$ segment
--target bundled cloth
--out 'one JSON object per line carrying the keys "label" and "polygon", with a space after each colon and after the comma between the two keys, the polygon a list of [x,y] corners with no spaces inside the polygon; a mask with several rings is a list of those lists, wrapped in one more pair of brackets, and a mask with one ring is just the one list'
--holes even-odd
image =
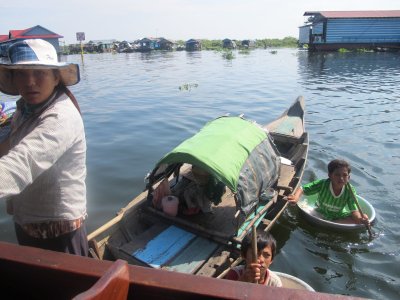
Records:
{"label": "bundled cloth", "polygon": [[11,120],[14,113],[16,109],[16,102],[14,101],[8,101],[6,102],[0,102],[0,143],[6,139],[8,137],[11,130]]}

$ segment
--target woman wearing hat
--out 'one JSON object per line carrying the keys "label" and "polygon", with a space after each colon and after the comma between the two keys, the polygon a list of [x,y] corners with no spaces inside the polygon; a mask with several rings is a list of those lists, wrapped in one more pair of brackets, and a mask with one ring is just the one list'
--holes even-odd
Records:
{"label": "woman wearing hat", "polygon": [[22,245],[32,246],[57,251],[86,256],[88,251],[86,231],[84,223],[86,216],[86,143],[83,123],[76,99],[66,87],[80,82],[78,65],[58,62],[56,50],[50,43],[39,39],[18,41],[10,46],[8,52],[11,64],[0,64],[0,91],[9,95],[20,95],[21,97],[17,102],[17,109],[12,120],[10,137],[0,146],[0,199],[7,200],[7,211],[13,215],[18,242]]}

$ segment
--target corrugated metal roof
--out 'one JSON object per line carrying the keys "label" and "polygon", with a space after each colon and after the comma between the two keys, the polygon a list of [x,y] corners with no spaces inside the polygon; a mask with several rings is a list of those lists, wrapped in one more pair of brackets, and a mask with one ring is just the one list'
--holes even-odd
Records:
{"label": "corrugated metal roof", "polygon": [[25,35],[15,36],[11,38],[13,39],[45,39],[56,38],[60,38],[64,37],[57,34],[44,34],[42,35],[35,35],[23,36]]}
{"label": "corrugated metal roof", "polygon": [[26,29],[22,30],[11,30],[9,31],[10,37],[10,38],[14,38],[20,36],[26,31],[28,30]]}
{"label": "corrugated metal roof", "polygon": [[[10,39],[15,39],[28,38],[62,38],[64,37],[51,31],[39,25],[33,27],[21,30],[10,30],[9,33]],[[41,34],[28,35],[29,32],[36,29],[40,28],[49,33],[45,33]]]}
{"label": "corrugated metal roof", "polygon": [[380,11],[309,11],[304,13],[304,16],[310,16],[319,14],[323,17],[328,18],[391,18],[400,17],[400,10],[382,10]]}

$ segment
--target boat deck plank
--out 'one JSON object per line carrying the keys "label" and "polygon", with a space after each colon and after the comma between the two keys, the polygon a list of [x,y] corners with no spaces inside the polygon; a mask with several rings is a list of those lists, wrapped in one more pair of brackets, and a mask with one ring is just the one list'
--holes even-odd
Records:
{"label": "boat deck plank", "polygon": [[[135,258],[155,268],[160,268],[186,247],[196,236],[189,232],[174,226],[170,226],[156,235],[148,239],[146,244],[144,244],[140,241],[143,240],[139,235],[138,239],[134,239],[122,247],[123,251],[131,255]],[[155,231],[149,230],[150,231],[155,232],[163,226],[157,224],[153,226],[158,228]]]}
{"label": "boat deck plank", "polygon": [[217,243],[194,234],[175,226],[171,226],[167,227],[166,224],[157,223],[144,233],[133,240],[127,243],[120,248],[123,253],[154,268],[160,269],[160,268],[179,272],[192,274],[196,272],[219,246]]}
{"label": "boat deck plank", "polygon": [[162,268],[164,269],[184,273],[190,274],[194,274],[204,263],[217,248],[218,244],[207,239],[200,237],[196,237],[190,244],[190,245],[181,252],[169,263]]}

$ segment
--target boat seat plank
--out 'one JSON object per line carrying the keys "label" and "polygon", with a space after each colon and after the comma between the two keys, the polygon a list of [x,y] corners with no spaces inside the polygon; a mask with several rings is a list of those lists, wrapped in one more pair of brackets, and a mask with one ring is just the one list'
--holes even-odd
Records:
{"label": "boat seat plank", "polygon": [[134,238],[135,239],[131,239],[128,243],[123,246],[121,250],[129,254],[130,255],[137,250],[143,248],[148,244],[149,240],[153,239],[155,237],[165,230],[169,226],[166,224],[161,222],[153,224],[150,228]]}
{"label": "boat seat plank", "polygon": [[137,244],[135,240],[123,246],[122,250],[133,256],[134,258],[139,260],[154,268],[160,268],[170,260],[193,240],[196,236],[189,232],[181,229],[175,226],[169,226],[168,228],[152,238],[148,240],[147,244],[143,245],[142,243]]}
{"label": "boat seat plank", "polygon": [[172,261],[162,268],[167,270],[174,271],[182,273],[194,274],[204,263],[217,248],[218,244],[216,243],[201,237],[196,237],[190,244],[187,248],[176,256]]}
{"label": "boat seat plank", "polygon": [[291,181],[295,175],[296,172],[295,167],[296,166],[291,165],[281,164],[280,173],[277,185],[283,187],[289,187]]}
{"label": "boat seat plank", "polygon": [[302,122],[303,122],[301,118],[297,117],[290,116],[290,117],[286,116],[280,120],[271,124],[267,127],[270,132],[278,133],[284,135],[292,136],[297,137],[301,135],[302,131]]}
{"label": "boat seat plank", "polygon": [[154,268],[160,269],[160,268],[179,272],[192,274],[196,272],[212,254],[218,247],[217,243],[199,236],[173,225],[166,228],[165,224],[157,223],[136,239],[122,246],[120,251],[129,255],[136,260]]}

